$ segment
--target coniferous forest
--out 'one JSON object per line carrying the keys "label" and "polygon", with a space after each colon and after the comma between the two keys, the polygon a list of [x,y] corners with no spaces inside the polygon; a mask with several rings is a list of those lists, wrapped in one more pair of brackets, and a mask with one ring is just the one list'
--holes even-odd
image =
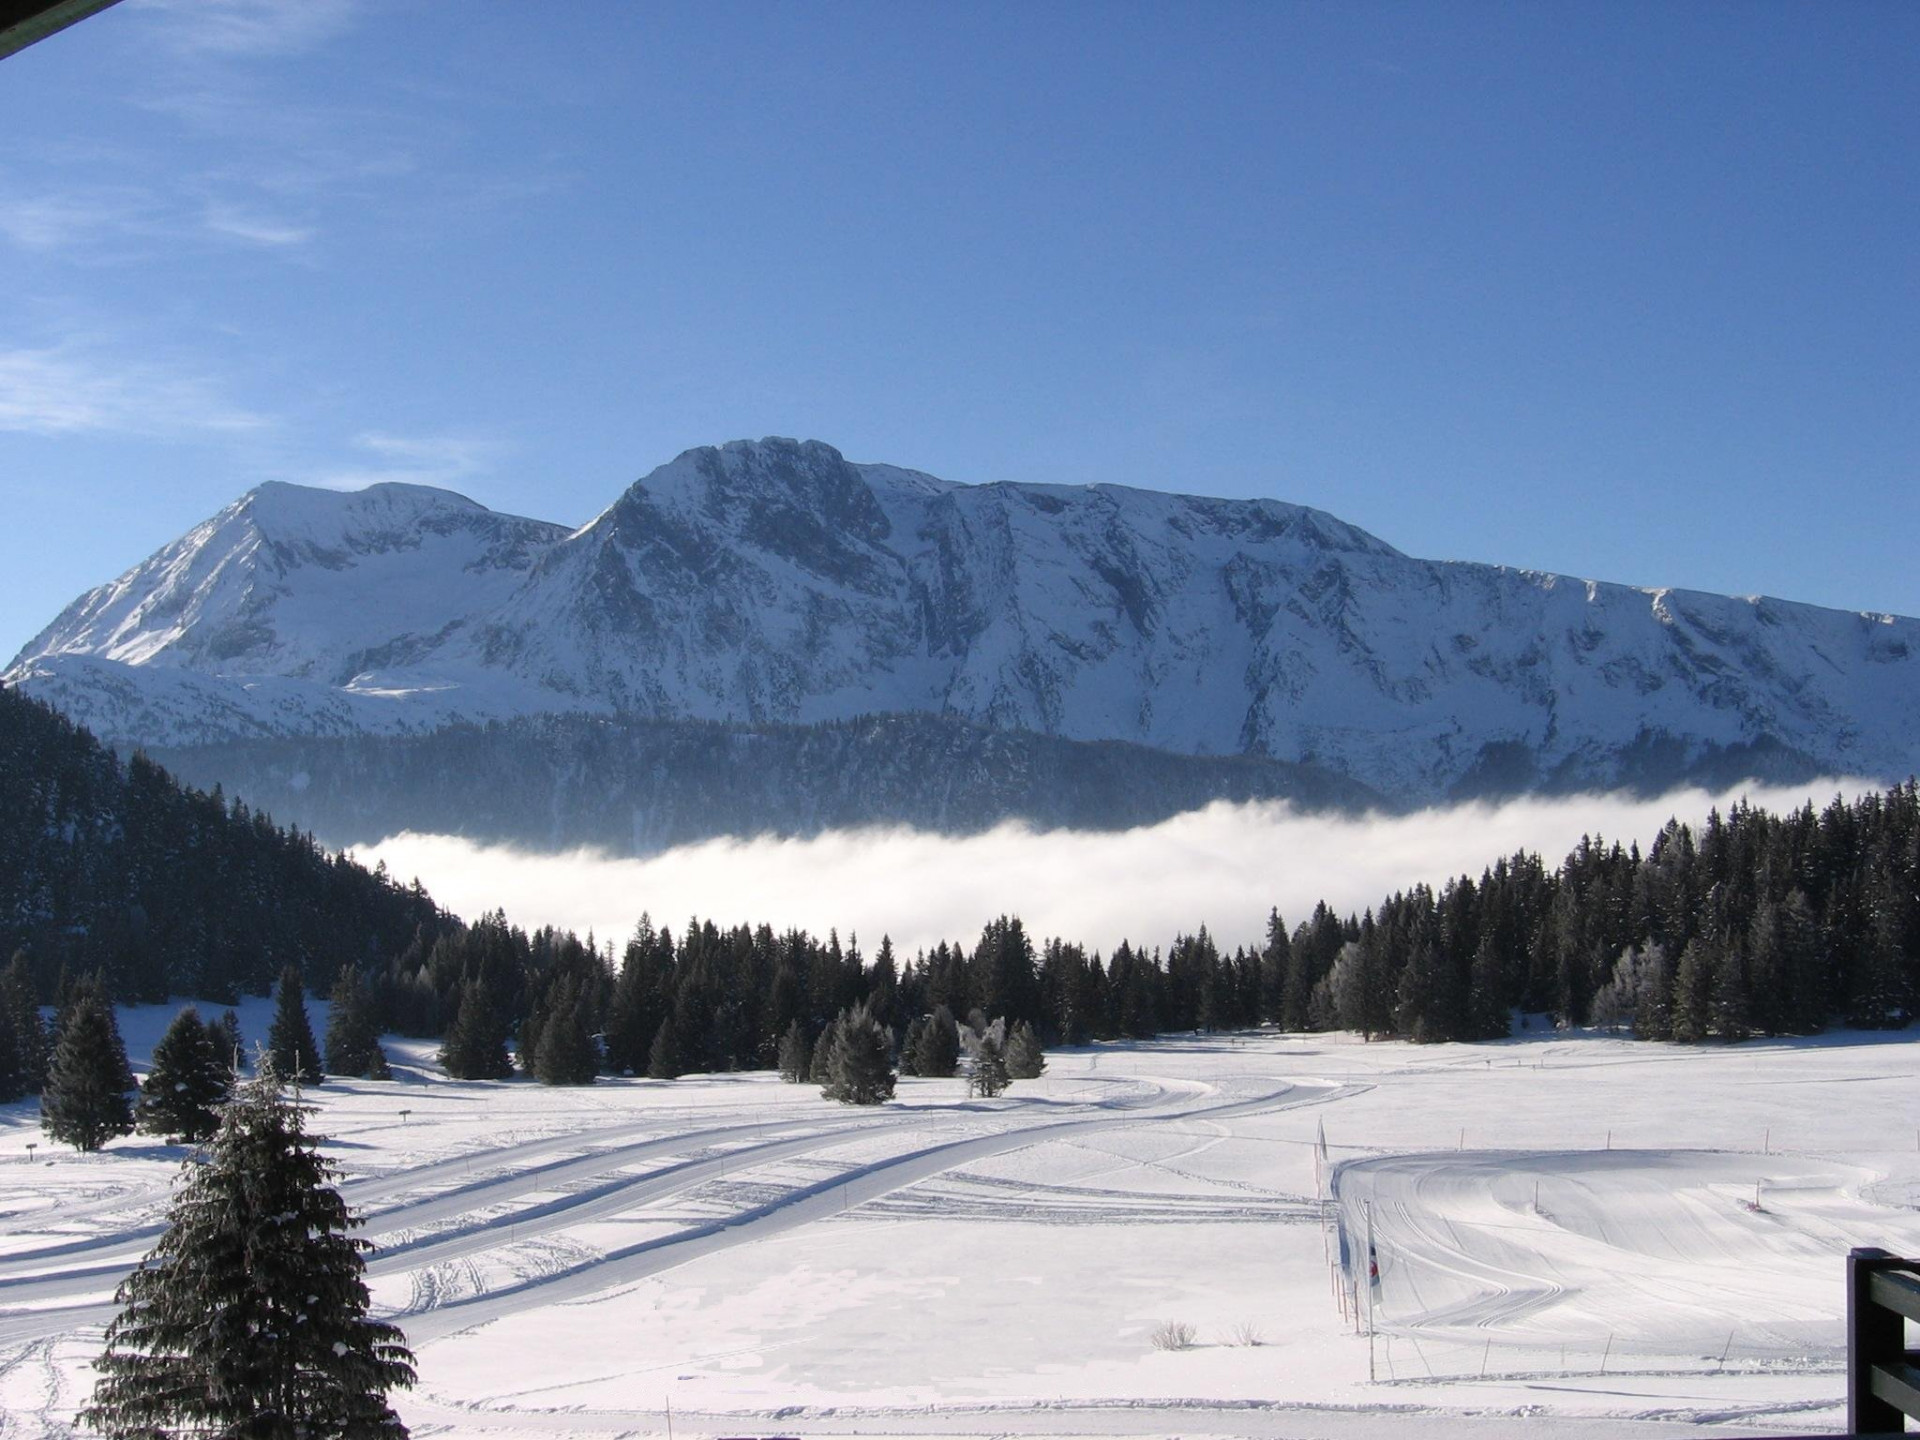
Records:
{"label": "coniferous forest", "polygon": [[1104,956],[1068,939],[1035,939],[1014,916],[991,920],[976,939],[901,957],[885,938],[868,954],[855,938],[691,920],[676,931],[644,917],[623,944],[513,926],[499,911],[462,924],[417,888],[403,888],[222,797],[183,789],[139,757],[123,765],[82,730],[36,703],[0,691],[0,942],[21,957],[7,974],[12,1015],[31,989],[50,1001],[61,974],[97,976],[119,1000],[263,993],[292,966],[310,993],[346,993],[380,1030],[441,1039],[450,1070],[480,1079],[524,1071],[550,1083],[583,1083],[604,1072],[655,1076],[776,1066],[799,1080],[856,1024],[886,1031],[913,1074],[932,1016],[1002,1020],[1051,1044],[1264,1024],[1434,1041],[1500,1038],[1523,1015],[1682,1042],[1812,1033],[1830,1025],[1904,1027],[1920,987],[1920,790],[1911,782],[1884,793],[1775,816],[1742,804],[1694,829],[1671,822],[1646,851],[1587,838],[1556,867],[1520,852],[1473,876],[1395,894],[1358,917],[1320,906],[1292,930],[1274,912],[1262,946],[1223,951],[1202,927],[1159,948],[1123,943]]}

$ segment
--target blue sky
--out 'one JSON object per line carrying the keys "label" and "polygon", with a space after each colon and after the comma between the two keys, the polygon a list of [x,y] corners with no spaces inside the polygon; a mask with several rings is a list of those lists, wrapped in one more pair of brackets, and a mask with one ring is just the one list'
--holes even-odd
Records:
{"label": "blue sky", "polygon": [[0,486],[7,526],[0,651],[9,655],[76,593],[124,569],[259,481],[440,483],[506,510],[583,523],[636,477],[692,444],[785,433],[959,480],[1102,481],[1317,504],[1413,553],[1920,614],[1920,104],[1914,103],[1920,6],[1888,4],[1171,5],[454,3],[433,0],[130,0],[0,65]]}

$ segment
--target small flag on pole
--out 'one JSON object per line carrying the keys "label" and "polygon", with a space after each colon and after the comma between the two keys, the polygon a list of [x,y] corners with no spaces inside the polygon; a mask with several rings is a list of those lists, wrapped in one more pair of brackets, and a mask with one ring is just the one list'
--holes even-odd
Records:
{"label": "small flag on pole", "polygon": [[1317,1147],[1318,1158],[1322,1168],[1326,1166],[1328,1159],[1328,1150],[1324,1127],[1324,1117],[1319,1120],[1318,1128]]}

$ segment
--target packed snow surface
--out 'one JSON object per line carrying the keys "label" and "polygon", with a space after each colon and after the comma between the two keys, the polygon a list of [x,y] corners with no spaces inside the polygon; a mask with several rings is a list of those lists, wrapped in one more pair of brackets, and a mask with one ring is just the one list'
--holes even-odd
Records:
{"label": "packed snow surface", "polygon": [[[417,1436],[913,1435],[1546,1436],[1825,1430],[1842,1424],[1843,1254],[1856,1244],[1920,1254],[1920,1049],[1897,1037],[1854,1035],[1690,1049],[1534,1029],[1502,1044],[1419,1047],[1339,1036],[1207,1035],[1053,1052],[1046,1075],[992,1102],[967,1100],[961,1081],[903,1080],[895,1104],[850,1110],[765,1074],[601,1082],[581,1090],[447,1081],[423,1046],[393,1040],[394,1083],[332,1082],[307,1094],[371,1240],[375,1303],[409,1332],[422,1382],[396,1402]],[[59,1434],[84,1399],[115,1282],[155,1239],[181,1149],[130,1138],[91,1158],[49,1145],[25,1103],[0,1112],[0,1437]],[[172,1012],[157,1006],[125,1013],[136,1069]],[[1189,1348],[1159,1348],[1157,1330],[1190,1325]],[[269,1007],[254,1001],[242,1013],[248,1034],[264,1034]],[[1381,1280],[1365,1280],[1369,1237]]]}

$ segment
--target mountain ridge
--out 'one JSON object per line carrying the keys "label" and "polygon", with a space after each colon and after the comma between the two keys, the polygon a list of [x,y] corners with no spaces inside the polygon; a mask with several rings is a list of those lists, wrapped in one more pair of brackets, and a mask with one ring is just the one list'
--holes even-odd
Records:
{"label": "mountain ridge", "polygon": [[1508,567],[1417,559],[1324,511],[1272,499],[1230,500],[1111,485],[960,484],[896,466],[852,463],[828,444],[774,438],[690,449],[636,481],[580,528],[499,514],[453,492],[404,485],[343,494],[262,485],[110,584],[81,596],[15,658],[4,678],[124,743],[175,746],[248,739],[426,733],[445,725],[577,712],[670,721],[799,726],[876,713],[927,714],[1070,741],[1116,740],[1188,756],[1250,755],[1340,774],[1397,803],[1419,803],[1477,787],[1631,783],[1637,753],[1677,777],[1741,753],[1765,754],[1770,770],[1899,779],[1920,764],[1920,620],[1672,588],[1632,587]]}

